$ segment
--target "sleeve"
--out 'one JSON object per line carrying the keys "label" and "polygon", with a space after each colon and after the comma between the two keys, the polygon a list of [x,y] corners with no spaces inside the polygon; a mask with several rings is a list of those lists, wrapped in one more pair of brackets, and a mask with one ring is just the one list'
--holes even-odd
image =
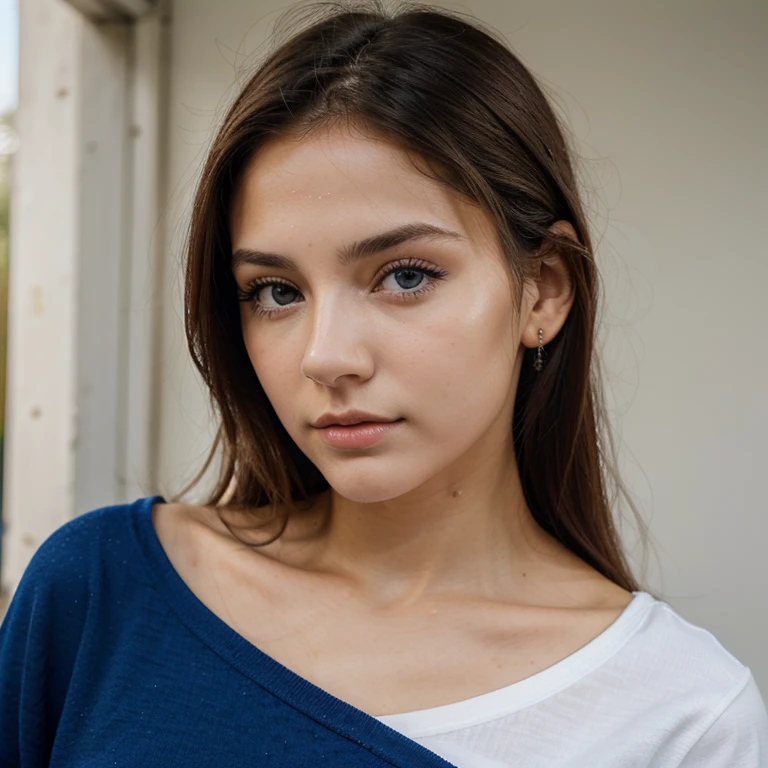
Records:
{"label": "sleeve", "polygon": [[679,768],[768,768],[768,712],[753,675],[749,671],[745,685],[740,686],[736,695],[727,697],[721,710],[679,764]]}
{"label": "sleeve", "polygon": [[40,768],[47,765],[85,621],[88,593],[87,555],[88,545],[79,520],[74,520],[55,531],[38,549],[30,562],[12,599],[0,628],[0,768]]}

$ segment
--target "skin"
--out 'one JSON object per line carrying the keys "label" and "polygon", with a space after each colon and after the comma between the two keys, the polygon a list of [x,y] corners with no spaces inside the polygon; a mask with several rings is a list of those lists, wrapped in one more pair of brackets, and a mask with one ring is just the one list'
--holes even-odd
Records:
{"label": "skin", "polygon": [[[272,278],[289,285],[281,294],[268,284],[240,304],[243,339],[255,371],[286,431],[331,485],[305,513],[294,515],[282,537],[266,547],[251,549],[234,539],[214,510],[179,504],[156,505],[153,516],[158,536],[176,570],[205,605],[266,653],[329,692],[372,714],[381,715],[443,705],[508,685],[555,664],[607,629],[633,596],[589,567],[538,526],[523,498],[511,437],[513,407],[525,347],[537,347],[540,327],[546,343],[560,331],[575,298],[561,257],[549,256],[536,277],[525,284],[521,306],[515,308],[490,220],[482,211],[417,171],[400,148],[337,126],[300,140],[284,136],[263,145],[245,172],[230,211],[231,248],[273,252],[295,260],[294,270],[243,263],[233,273],[244,296],[253,281]],[[405,420],[381,442],[367,449],[342,450],[328,446],[311,423],[326,411],[337,413],[354,408]],[[413,222],[428,222],[459,234],[458,238],[418,238],[351,264],[341,265],[335,252],[346,244]],[[411,258],[443,275],[433,281],[421,271],[382,274],[389,263]],[[571,224],[558,221],[552,228],[575,238]],[[253,310],[258,302],[278,313],[263,317]]]}

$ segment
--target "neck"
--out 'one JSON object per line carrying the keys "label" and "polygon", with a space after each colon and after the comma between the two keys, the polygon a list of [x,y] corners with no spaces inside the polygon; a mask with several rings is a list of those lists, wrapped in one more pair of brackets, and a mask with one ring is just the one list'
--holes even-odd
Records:
{"label": "neck", "polygon": [[494,598],[527,593],[545,559],[563,555],[563,547],[537,525],[525,501],[512,446],[494,461],[484,460],[459,472],[454,466],[422,487],[391,500],[372,503],[357,503],[331,490],[324,495],[325,512],[319,517],[313,568],[348,578],[359,591],[378,604],[405,605],[439,592],[474,593]]}

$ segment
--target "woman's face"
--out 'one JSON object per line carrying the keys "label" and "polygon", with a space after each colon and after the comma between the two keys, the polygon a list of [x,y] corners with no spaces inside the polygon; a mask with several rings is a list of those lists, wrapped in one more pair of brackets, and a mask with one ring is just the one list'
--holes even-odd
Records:
{"label": "woman's face", "polygon": [[[409,165],[406,154],[391,145],[335,128],[298,141],[280,137],[263,146],[251,162],[234,197],[230,218],[234,274],[239,288],[243,339],[258,379],[287,432],[341,496],[360,502],[386,501],[413,492],[415,497],[456,487],[468,473],[508,460],[514,399],[522,354],[518,314],[514,311],[505,270],[488,217]],[[391,420],[403,420],[371,447],[353,449],[330,446],[313,423],[326,412],[337,414],[355,408]],[[383,249],[368,248],[352,260],[353,245],[406,226],[412,234],[434,227],[454,234],[394,238],[403,241]]]}

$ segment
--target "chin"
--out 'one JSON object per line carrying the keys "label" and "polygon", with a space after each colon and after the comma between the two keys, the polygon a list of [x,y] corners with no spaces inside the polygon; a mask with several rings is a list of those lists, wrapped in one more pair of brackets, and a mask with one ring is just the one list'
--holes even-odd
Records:
{"label": "chin", "polygon": [[364,504],[370,504],[384,502],[388,501],[402,495],[397,489],[393,489],[391,483],[388,487],[383,487],[364,482],[356,483],[346,483],[342,482],[338,483],[329,482],[334,491],[344,498],[357,503]]}
{"label": "chin", "polygon": [[[418,486],[418,481],[410,482],[399,473],[390,468],[382,473],[356,469],[352,472],[346,471],[335,471],[323,472],[324,476],[335,493],[346,499],[357,503],[366,504],[385,502],[399,497]],[[400,482],[393,481],[399,474]]]}

